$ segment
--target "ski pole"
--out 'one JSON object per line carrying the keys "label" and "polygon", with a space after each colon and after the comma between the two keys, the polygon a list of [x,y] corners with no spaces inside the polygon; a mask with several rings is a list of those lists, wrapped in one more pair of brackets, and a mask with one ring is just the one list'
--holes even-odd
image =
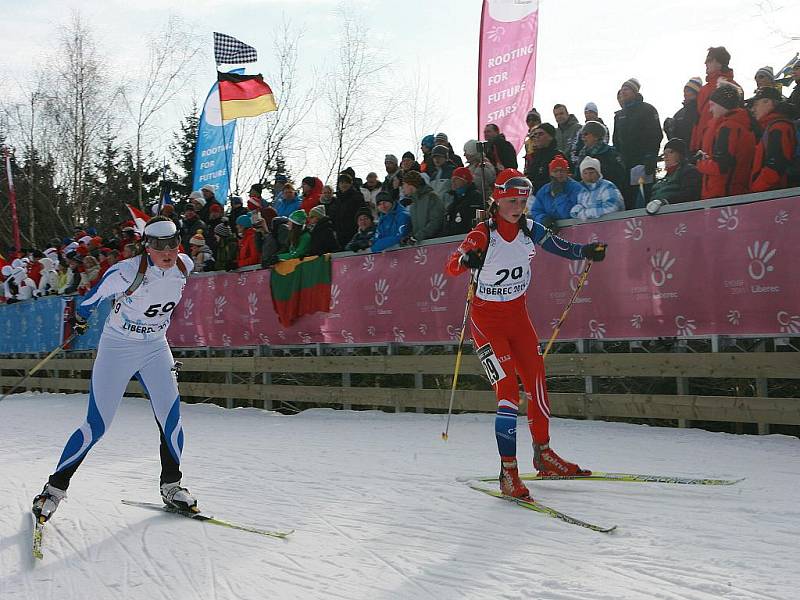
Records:
{"label": "ski pole", "polygon": [[584,269],[579,279],[574,292],[569,302],[565,308],[555,327],[553,332],[546,346],[542,356],[546,357],[559,333],[569,311],[577,298],[580,291],[587,279],[589,271],[594,261],[588,260]]}
{"label": "ski pole", "polygon": [[445,430],[441,434],[442,440],[447,442],[450,421],[460,368],[463,351],[466,327],[474,292],[475,278],[471,276],[468,288],[464,314],[461,328],[451,391],[449,403]]}
{"label": "ski pole", "polygon": [[51,352],[31,369],[12,389],[1,397],[0,396],[0,401],[2,401],[18,389],[31,377],[38,371],[51,359],[74,339],[77,335],[77,333],[73,333],[69,338]]}

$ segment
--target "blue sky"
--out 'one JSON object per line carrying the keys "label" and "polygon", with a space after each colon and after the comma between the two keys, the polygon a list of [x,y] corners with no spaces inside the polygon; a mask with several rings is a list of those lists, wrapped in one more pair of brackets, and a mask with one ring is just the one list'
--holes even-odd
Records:
{"label": "blue sky", "polygon": [[[616,89],[632,75],[641,80],[643,97],[657,107],[662,119],[680,108],[683,84],[692,76],[702,76],[706,47],[725,44],[733,56],[732,65],[747,94],[753,91],[755,70],[764,65],[781,66],[800,49],[800,41],[789,41],[788,36],[800,36],[800,2],[726,0],[651,2],[627,0],[542,0],[540,11],[537,78],[534,103],[546,120],[552,120],[552,105],[563,101],[581,120],[584,103],[594,100],[607,123],[613,119]],[[247,71],[268,73],[276,66],[270,54],[272,28],[284,14],[306,30],[302,43],[301,70],[305,78],[322,71],[336,47],[337,23],[333,12],[338,3],[331,0],[274,1],[270,0],[88,0],[72,4],[55,0],[30,0],[5,6],[0,32],[4,50],[0,59],[0,78],[7,102],[14,99],[16,83],[26,81],[31,70],[45,62],[55,43],[53,31],[77,7],[94,31],[100,47],[117,73],[136,73],[145,34],[156,29],[170,13],[184,17],[208,43],[194,82],[159,119],[160,140],[167,140],[193,97],[201,104],[214,77],[215,66],[211,54],[211,31],[226,32],[252,44],[260,50],[260,61]],[[384,86],[399,94],[413,84],[413,74],[430,81],[431,92],[441,107],[437,129],[446,132],[459,152],[465,141],[476,135],[476,67],[481,0],[408,0],[393,2],[364,0],[343,3],[367,31],[376,53],[391,64],[391,76]],[[356,157],[353,165],[361,175],[372,169],[381,172],[383,153],[418,149],[418,141],[412,138],[408,115],[400,113],[380,144]],[[320,174],[324,169],[321,159],[311,146],[296,162],[297,175]],[[312,116],[304,131],[312,138],[320,131]]]}

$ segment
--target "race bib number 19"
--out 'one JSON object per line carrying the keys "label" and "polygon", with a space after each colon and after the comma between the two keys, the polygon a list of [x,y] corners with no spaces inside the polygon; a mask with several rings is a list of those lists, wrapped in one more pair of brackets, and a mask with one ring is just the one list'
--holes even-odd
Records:
{"label": "race bib number 19", "polygon": [[506,377],[506,375],[500,363],[489,344],[488,343],[477,349],[477,355],[481,363],[484,368],[490,383],[493,385],[499,381]]}

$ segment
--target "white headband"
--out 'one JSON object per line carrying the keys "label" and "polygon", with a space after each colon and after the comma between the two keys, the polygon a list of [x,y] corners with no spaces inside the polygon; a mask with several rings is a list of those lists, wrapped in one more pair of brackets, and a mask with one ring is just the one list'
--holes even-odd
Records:
{"label": "white headband", "polygon": [[176,225],[170,220],[164,221],[150,222],[145,225],[144,232],[145,236],[156,238],[170,238],[176,235],[177,231]]}

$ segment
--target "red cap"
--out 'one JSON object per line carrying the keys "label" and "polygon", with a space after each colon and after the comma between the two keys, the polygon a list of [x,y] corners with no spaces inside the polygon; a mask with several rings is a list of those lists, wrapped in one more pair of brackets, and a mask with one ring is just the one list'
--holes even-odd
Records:
{"label": "red cap", "polygon": [[549,163],[549,172],[551,173],[557,169],[563,169],[569,171],[569,164],[567,160],[562,156],[558,155]]}
{"label": "red cap", "polygon": [[452,177],[457,177],[469,183],[472,183],[474,179],[473,175],[470,169],[466,167],[458,167],[452,172]]}

